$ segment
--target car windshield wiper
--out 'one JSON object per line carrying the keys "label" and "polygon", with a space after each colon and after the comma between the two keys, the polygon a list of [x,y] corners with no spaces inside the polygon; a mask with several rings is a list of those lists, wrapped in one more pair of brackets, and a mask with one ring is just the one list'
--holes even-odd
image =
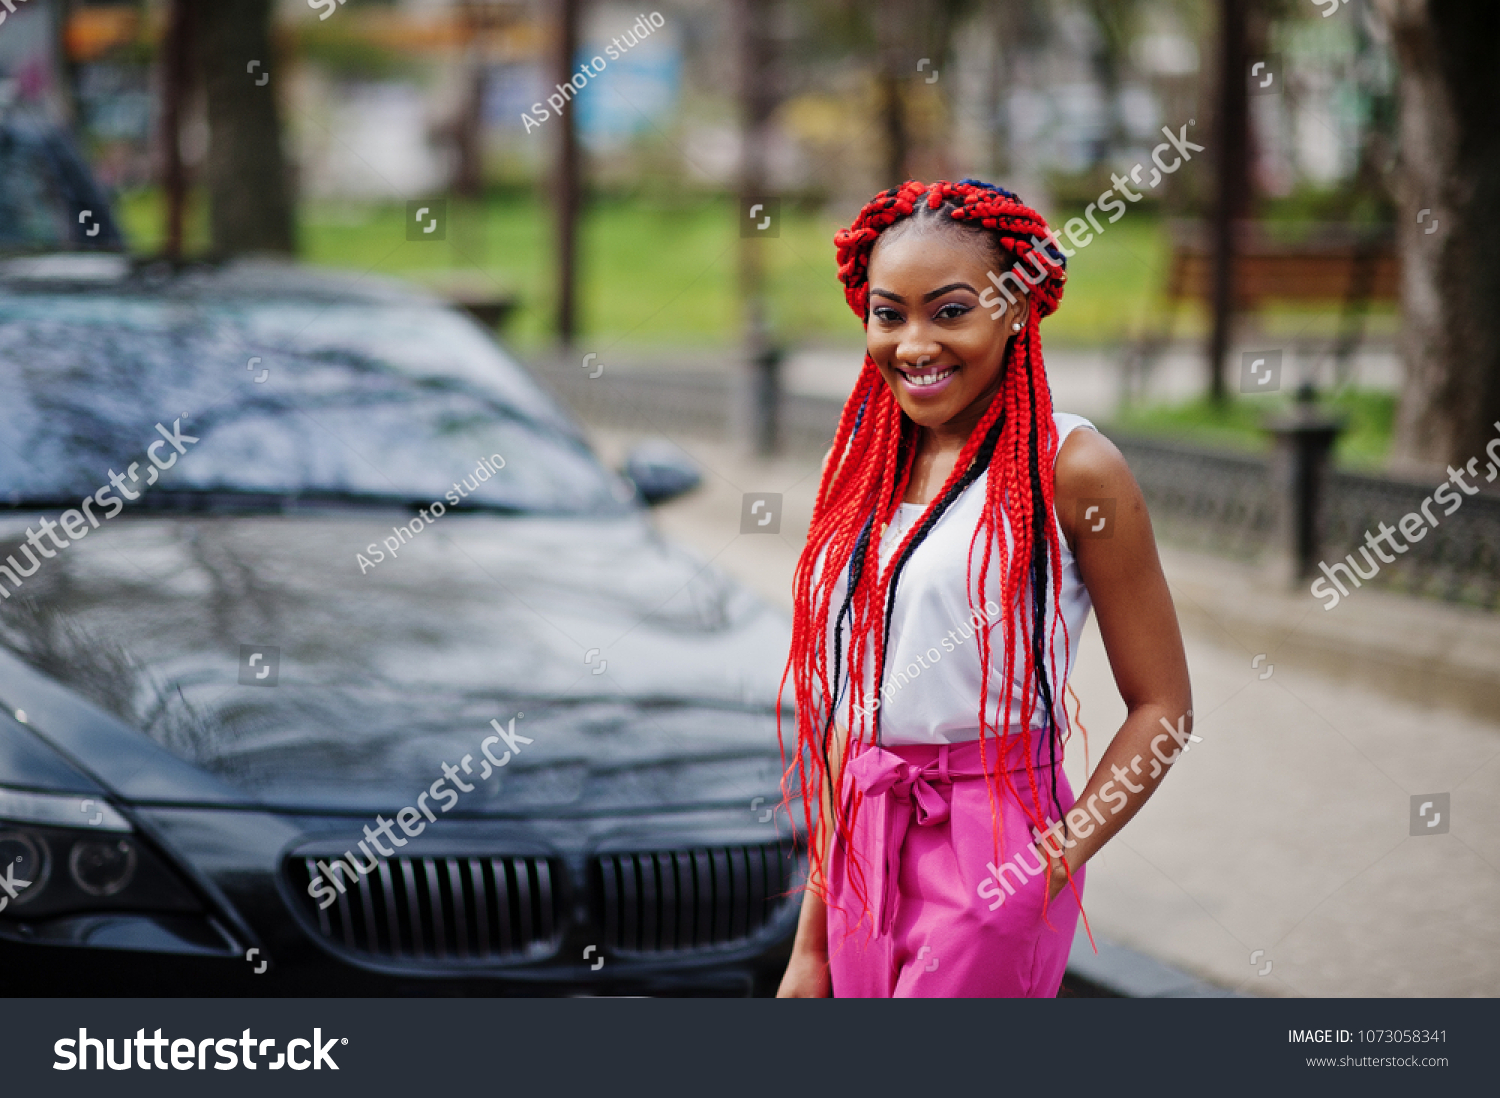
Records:
{"label": "car windshield wiper", "polygon": [[[398,508],[415,512],[443,497],[441,492],[419,498],[398,494],[380,494],[327,489],[285,491],[225,489],[154,488],[127,504],[127,511],[172,512],[286,512],[302,510]],[[9,510],[51,511],[78,508],[81,494],[75,496],[29,497],[3,502]],[[524,514],[537,509],[503,501],[482,501],[467,499],[457,506],[446,505],[448,510],[497,514]]]}

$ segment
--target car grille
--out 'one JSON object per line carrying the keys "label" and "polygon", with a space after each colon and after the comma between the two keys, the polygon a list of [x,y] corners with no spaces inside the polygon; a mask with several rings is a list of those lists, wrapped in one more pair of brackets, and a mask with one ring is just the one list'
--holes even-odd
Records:
{"label": "car grille", "polygon": [[347,886],[334,903],[319,911],[305,890],[319,872],[315,858],[294,858],[287,866],[297,893],[307,899],[323,939],[362,954],[395,959],[436,960],[534,957],[554,949],[560,921],[560,867],[541,857],[427,857],[382,859],[375,870]]}
{"label": "car grille", "polygon": [[790,848],[775,843],[672,851],[603,853],[593,861],[593,883],[607,945],[616,952],[654,954],[696,950],[735,944],[754,937],[786,902],[792,882],[793,862]]}

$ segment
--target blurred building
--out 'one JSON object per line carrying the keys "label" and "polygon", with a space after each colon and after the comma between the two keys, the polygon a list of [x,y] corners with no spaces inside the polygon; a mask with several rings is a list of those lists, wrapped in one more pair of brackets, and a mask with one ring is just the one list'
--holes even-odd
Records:
{"label": "blurred building", "polygon": [[[477,124],[486,178],[519,181],[535,178],[552,152],[537,106],[555,89],[549,50],[551,5],[536,3],[477,3],[460,0],[404,0],[384,7],[346,7],[324,22],[311,12],[297,12],[298,70],[293,120],[305,191],[316,196],[403,197],[448,188],[458,170],[460,127]],[[605,48],[635,25],[640,12],[621,3],[588,6],[577,62],[604,66],[576,100],[578,130],[598,169],[614,165],[627,176],[639,168],[631,154],[639,144],[672,129],[682,93],[682,31],[671,21],[611,60]],[[479,101],[472,120],[465,119],[469,98],[478,86]]]}

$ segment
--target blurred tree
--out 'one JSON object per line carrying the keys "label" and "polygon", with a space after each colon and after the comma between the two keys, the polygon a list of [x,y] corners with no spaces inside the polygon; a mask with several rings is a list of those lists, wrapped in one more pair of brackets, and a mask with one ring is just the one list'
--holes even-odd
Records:
{"label": "blurred tree", "polygon": [[52,25],[53,37],[53,53],[58,77],[56,88],[58,105],[62,113],[65,124],[71,127],[78,126],[78,97],[77,90],[78,66],[73,59],[67,46],[68,25],[76,5],[75,0],[54,0]]}
{"label": "blurred tree", "polygon": [[[854,4],[847,0],[841,0],[833,6],[854,12],[866,22],[866,30],[851,37],[874,45],[878,120],[883,139],[880,187],[891,187],[913,177],[912,153],[920,145],[934,143],[931,136],[912,135],[908,107],[909,88],[914,80],[928,81],[936,71],[940,75],[952,60],[952,37],[967,15],[980,7],[979,0],[880,0],[872,4]],[[926,60],[921,71],[916,66]]]}
{"label": "blurred tree", "polygon": [[457,13],[462,45],[462,89],[455,116],[446,128],[446,136],[452,141],[456,160],[453,182],[453,193],[472,198],[480,196],[484,183],[484,109],[488,96],[490,65],[488,53],[491,40],[497,31],[524,22],[528,7],[517,0],[457,0]]}
{"label": "blurred tree", "polygon": [[463,38],[462,54],[463,88],[455,117],[450,124],[456,160],[452,188],[455,194],[471,198],[478,197],[482,193],[484,140],[483,111],[488,71],[484,51],[483,35],[492,16],[488,5],[466,2],[458,6]]}
{"label": "blurred tree", "polygon": [[869,9],[874,13],[879,56],[876,75],[880,118],[885,143],[882,185],[887,187],[897,185],[909,178],[909,144],[904,85],[908,76],[908,69],[916,60],[907,56],[912,42],[912,33],[923,14],[914,9],[929,7],[927,0],[882,0]]}
{"label": "blurred tree", "polygon": [[[214,0],[191,5],[201,50],[210,138],[206,167],[212,246],[216,254],[231,255],[257,252],[290,253],[294,251],[293,209],[277,107],[277,71],[271,39],[272,0]],[[175,8],[188,0],[173,0]]]}
{"label": "blurred tree", "polygon": [[[738,93],[741,121],[741,152],[738,183],[741,217],[745,217],[745,204],[770,199],[769,158],[771,119],[778,102],[778,78],[772,29],[779,6],[777,0],[738,0],[734,6],[735,32],[740,45],[737,63]],[[766,290],[764,240],[747,233],[745,224],[740,222],[738,285],[742,306],[746,374],[742,380],[744,390],[736,416],[752,451],[765,456],[775,452],[779,444],[780,380],[781,353],[772,336]]]}
{"label": "blurred tree", "polygon": [[193,9],[189,0],[171,0],[160,56],[162,104],[159,119],[160,167],[165,203],[164,251],[171,260],[180,259],[182,252],[187,190],[187,175],[181,148],[183,116],[192,82],[191,51],[194,30]]}
{"label": "blurred tree", "polygon": [[[776,46],[785,59],[781,81],[784,99],[817,85],[821,75],[852,64],[872,75],[875,93],[875,113],[868,126],[871,141],[878,144],[876,184],[882,188],[897,185],[930,165],[924,155],[922,166],[913,161],[917,155],[947,148],[947,135],[913,131],[910,108],[911,90],[916,84],[932,82],[946,101],[949,116],[958,110],[973,110],[973,104],[953,103],[954,81],[940,77],[953,60],[953,39],[961,26],[973,26],[970,16],[986,6],[1013,4],[1015,0],[916,0],[802,0],[793,13],[800,31],[795,38],[779,40]],[[925,58],[928,63],[919,71],[916,65]],[[1043,0],[1022,0],[1039,5]]]}
{"label": "blurred tree", "polygon": [[1215,405],[1226,402],[1225,364],[1233,326],[1236,224],[1248,215],[1251,197],[1248,87],[1248,0],[1218,0],[1220,13],[1214,120],[1211,133],[1217,185],[1211,220],[1213,255],[1212,321],[1207,352],[1209,394]]}
{"label": "blurred tree", "polygon": [[[559,114],[554,127],[556,146],[552,185],[555,216],[557,270],[555,331],[560,348],[566,352],[572,345],[577,333],[576,300],[577,276],[577,234],[581,197],[581,178],[582,166],[576,124],[576,107],[570,105]],[[553,11],[553,33],[552,74],[559,87],[574,76],[574,58],[578,49],[583,0],[559,0]]]}
{"label": "blurred tree", "polygon": [[1376,8],[1390,28],[1400,67],[1398,245],[1402,259],[1402,353],[1405,375],[1396,425],[1393,462],[1404,466],[1460,465],[1481,454],[1500,417],[1500,217],[1500,128],[1493,115],[1500,98],[1500,65],[1495,64],[1494,47],[1500,40],[1500,5],[1490,0],[1375,0]]}
{"label": "blurred tree", "polygon": [[990,168],[994,181],[1006,181],[1022,188],[1031,202],[1040,209],[1048,205],[1040,180],[1029,166],[1016,162],[1013,155],[1010,108],[1011,98],[1016,89],[1019,72],[1026,58],[1040,54],[1051,31],[1051,18],[1043,0],[993,0],[985,6],[992,20],[992,31],[996,37],[994,59],[989,82],[991,149]]}
{"label": "blurred tree", "polygon": [[1120,93],[1129,61],[1128,52],[1142,0],[1086,0],[1086,6],[1092,17],[1099,36],[1093,59],[1096,76],[1099,81],[1104,101],[1106,129],[1094,152],[1095,164],[1105,161],[1111,153],[1125,144],[1125,126],[1120,104]]}

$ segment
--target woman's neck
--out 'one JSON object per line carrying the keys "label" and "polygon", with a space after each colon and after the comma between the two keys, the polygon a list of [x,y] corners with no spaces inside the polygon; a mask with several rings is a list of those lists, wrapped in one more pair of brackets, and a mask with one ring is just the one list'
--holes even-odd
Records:
{"label": "woman's neck", "polygon": [[948,425],[938,428],[918,428],[912,471],[903,502],[926,504],[939,492],[951,473],[968,437],[947,430]]}

